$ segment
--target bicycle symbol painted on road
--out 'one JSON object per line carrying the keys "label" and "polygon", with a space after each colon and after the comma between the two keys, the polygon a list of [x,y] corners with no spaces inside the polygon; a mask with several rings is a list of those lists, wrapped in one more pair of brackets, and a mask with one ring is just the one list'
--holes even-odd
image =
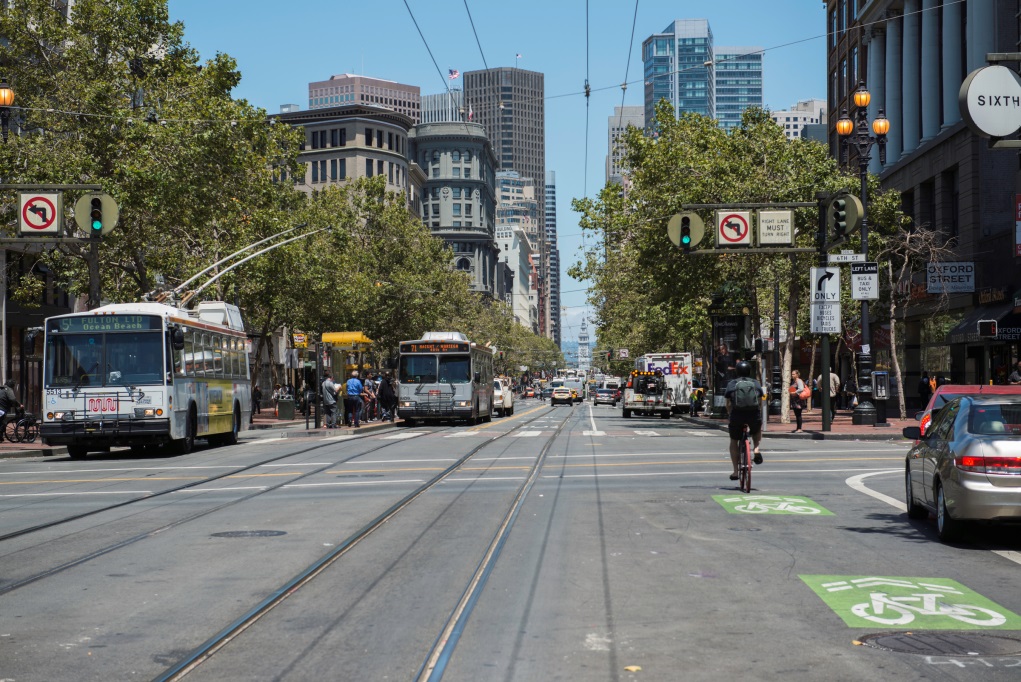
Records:
{"label": "bicycle symbol painted on road", "polygon": [[730,513],[741,514],[764,514],[818,516],[833,516],[831,512],[808,498],[797,496],[758,495],[744,495],[740,496],[726,495],[714,495],[713,498]]}
{"label": "bicycle symbol painted on road", "polygon": [[910,625],[912,629],[948,630],[957,629],[1018,629],[1021,625],[1021,617],[953,580],[924,578],[820,576],[800,576],[845,622],[850,627],[898,626]]}

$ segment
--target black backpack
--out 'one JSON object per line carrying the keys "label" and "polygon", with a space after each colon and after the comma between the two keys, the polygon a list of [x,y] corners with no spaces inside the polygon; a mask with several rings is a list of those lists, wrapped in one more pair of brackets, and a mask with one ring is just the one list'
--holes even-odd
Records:
{"label": "black backpack", "polygon": [[758,407],[760,396],[760,392],[756,389],[756,384],[752,379],[738,379],[735,385],[733,403],[736,408],[741,408],[745,409]]}

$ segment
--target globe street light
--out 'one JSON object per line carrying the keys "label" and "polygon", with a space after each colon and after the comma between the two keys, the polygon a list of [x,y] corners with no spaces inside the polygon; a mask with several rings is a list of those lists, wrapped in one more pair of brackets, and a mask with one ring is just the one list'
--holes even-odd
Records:
{"label": "globe street light", "polygon": [[[863,81],[852,95],[856,108],[853,121],[848,115],[847,109],[843,110],[836,126],[841,142],[841,162],[847,165],[849,148],[854,148],[858,158],[860,181],[860,197],[863,209],[860,223],[861,235],[861,252],[868,261],[867,185],[868,167],[871,158],[870,153],[872,146],[878,144],[880,162],[885,165],[886,161],[885,146],[890,123],[881,108],[870,129],[876,134],[870,134],[867,109],[872,97]],[[857,356],[858,377],[857,384],[858,405],[853,409],[852,422],[856,425],[876,425],[876,409],[872,402],[872,358],[868,299],[861,302],[861,349]]]}
{"label": "globe street light", "polygon": [[14,90],[10,86],[5,79],[0,78],[0,128],[2,128],[2,139],[5,144],[8,140],[9,119],[10,113],[9,108],[13,105],[15,98]]}

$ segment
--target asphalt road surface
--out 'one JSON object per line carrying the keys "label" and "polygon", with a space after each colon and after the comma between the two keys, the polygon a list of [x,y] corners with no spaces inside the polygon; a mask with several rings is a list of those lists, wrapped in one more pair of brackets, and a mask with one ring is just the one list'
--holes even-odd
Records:
{"label": "asphalt road surface", "polygon": [[905,441],[875,442],[766,440],[747,496],[730,479],[726,434],[677,419],[622,418],[619,407],[519,402],[514,416],[475,426],[444,424],[311,438],[277,431],[248,433],[237,447],[199,448],[188,456],[135,457],[128,450],[82,461],[59,459],[0,460],[0,681],[129,679],[434,680],[1015,680],[1021,678],[1021,539],[1014,529],[975,527],[964,544],[940,544],[932,520],[909,521],[903,507]]}

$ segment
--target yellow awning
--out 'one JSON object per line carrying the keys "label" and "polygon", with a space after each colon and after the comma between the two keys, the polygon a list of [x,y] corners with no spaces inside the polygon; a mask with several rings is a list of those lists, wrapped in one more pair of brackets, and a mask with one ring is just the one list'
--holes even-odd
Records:
{"label": "yellow awning", "polygon": [[336,347],[351,348],[356,344],[363,345],[369,345],[374,342],[359,330],[355,332],[327,332],[322,335],[322,342],[331,344]]}

